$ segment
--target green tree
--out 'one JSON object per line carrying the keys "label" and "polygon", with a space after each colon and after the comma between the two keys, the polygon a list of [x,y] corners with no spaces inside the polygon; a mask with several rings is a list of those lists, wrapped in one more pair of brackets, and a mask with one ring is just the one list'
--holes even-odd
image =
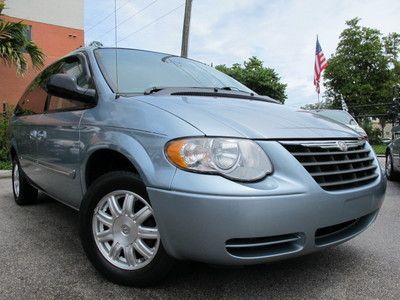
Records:
{"label": "green tree", "polygon": [[10,140],[9,131],[9,127],[10,119],[12,115],[14,110],[13,107],[7,106],[7,109],[2,113],[0,113],[0,170],[5,169],[10,169],[11,167],[11,163],[9,159],[9,154],[10,146],[9,142]]}
{"label": "green tree", "polygon": [[256,57],[252,56],[249,60],[244,62],[243,66],[237,63],[228,68],[226,65],[220,65],[216,66],[216,69],[234,78],[260,95],[266,95],[283,103],[287,99],[286,90],[287,84],[281,83],[281,79],[275,70],[271,68],[264,67],[263,62]]}
{"label": "green tree", "polygon": [[[392,101],[393,97],[393,89],[395,85],[399,83],[399,65],[398,58],[400,37],[396,32],[384,37],[379,30],[373,28],[365,27],[359,25],[360,18],[355,18],[346,22],[347,27],[341,33],[336,51],[328,61],[328,67],[325,71],[324,78],[324,84],[326,88],[325,97],[331,102],[333,107],[340,107],[341,98],[345,99],[351,113],[356,116],[375,115],[386,114],[388,110],[388,105],[376,105],[382,103],[388,103]],[[387,118],[380,116],[380,124],[383,131]]]}
{"label": "green tree", "polygon": [[4,2],[0,0],[0,61],[6,64],[15,66],[18,74],[23,75],[28,69],[28,65],[27,56],[29,56],[34,68],[39,68],[43,66],[45,57],[43,53],[34,42],[28,39],[25,33],[27,32],[28,26],[20,22],[16,23],[5,21],[2,17],[2,12],[5,7]]}
{"label": "green tree", "polygon": [[300,107],[302,108],[300,109],[309,110],[328,109],[341,109],[336,107],[335,107],[332,102],[328,101],[324,101],[320,103],[312,103],[306,104]]}

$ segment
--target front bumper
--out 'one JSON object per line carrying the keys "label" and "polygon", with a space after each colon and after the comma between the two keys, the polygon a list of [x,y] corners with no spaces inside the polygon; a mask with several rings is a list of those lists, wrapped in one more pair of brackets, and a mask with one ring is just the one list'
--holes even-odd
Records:
{"label": "front bumper", "polygon": [[173,181],[171,190],[155,188],[148,188],[148,193],[153,206],[156,219],[166,251],[172,256],[179,259],[188,259],[217,264],[235,265],[261,263],[309,253],[349,240],[367,228],[375,219],[382,204],[386,187],[386,180],[379,170],[379,176],[373,183],[357,188],[335,192],[329,192],[322,189],[296,160],[288,155],[282,156],[282,146],[273,142],[265,142],[262,146],[274,163],[275,169],[274,174],[260,182],[251,184],[239,184],[218,176],[195,174],[178,170]]}

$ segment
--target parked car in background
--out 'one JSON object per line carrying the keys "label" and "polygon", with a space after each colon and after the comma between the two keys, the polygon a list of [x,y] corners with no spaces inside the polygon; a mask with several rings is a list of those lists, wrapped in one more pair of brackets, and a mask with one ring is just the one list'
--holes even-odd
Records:
{"label": "parked car in background", "polygon": [[129,49],[101,48],[82,48],[68,55],[45,69],[31,84],[17,105],[11,131],[12,181],[15,201],[21,205],[34,202],[39,190],[79,211],[81,240],[89,260],[105,276],[116,283],[139,286],[154,284],[166,276],[175,258],[225,265],[247,265],[284,259],[314,252],[348,241],[366,229],[376,218],[384,198],[386,179],[368,142],[347,127],[314,114],[306,114],[287,107],[269,98],[257,94],[233,79],[202,63],[168,54]]}
{"label": "parked car in background", "polygon": [[341,110],[322,109],[320,110],[313,110],[312,112],[322,116],[326,117],[343,124],[347,126],[355,131],[362,137],[368,140],[368,136],[364,129],[361,127],[351,115],[351,114],[345,111]]}
{"label": "parked car in background", "polygon": [[400,126],[397,126],[392,128],[393,134],[393,139],[388,145],[386,151],[385,169],[386,177],[390,180],[399,180],[400,178]]}

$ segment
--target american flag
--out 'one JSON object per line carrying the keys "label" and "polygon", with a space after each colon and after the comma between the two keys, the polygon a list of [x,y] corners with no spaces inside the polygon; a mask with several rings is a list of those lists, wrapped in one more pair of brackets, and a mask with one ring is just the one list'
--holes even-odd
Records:
{"label": "american flag", "polygon": [[327,61],[322,51],[322,49],[317,36],[316,45],[315,59],[314,70],[314,83],[316,90],[319,95],[320,92],[320,79],[322,71],[328,66]]}

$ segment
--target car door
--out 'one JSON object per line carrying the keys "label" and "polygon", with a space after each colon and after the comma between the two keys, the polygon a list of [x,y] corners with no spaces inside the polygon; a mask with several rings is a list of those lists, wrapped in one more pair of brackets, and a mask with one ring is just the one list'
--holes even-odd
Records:
{"label": "car door", "polygon": [[[69,205],[76,206],[81,199],[82,194],[79,171],[80,167],[80,154],[81,146],[79,138],[79,126],[81,118],[86,109],[90,108],[94,105],[80,101],[76,101],[67,97],[54,96],[48,92],[46,107],[38,129],[37,140],[38,164],[42,172],[39,181],[40,185],[48,194]],[[56,72],[69,75],[81,88],[88,88],[92,85],[86,62],[83,55],[74,55],[64,59]]]}
{"label": "car door", "polygon": [[47,98],[47,94],[43,86],[43,82],[46,77],[46,70],[39,74],[27,89],[21,98],[16,107],[12,124],[13,129],[12,133],[16,143],[18,157],[20,165],[23,171],[33,183],[37,184],[41,173],[36,163],[37,159],[37,136],[42,116],[44,112]]}

